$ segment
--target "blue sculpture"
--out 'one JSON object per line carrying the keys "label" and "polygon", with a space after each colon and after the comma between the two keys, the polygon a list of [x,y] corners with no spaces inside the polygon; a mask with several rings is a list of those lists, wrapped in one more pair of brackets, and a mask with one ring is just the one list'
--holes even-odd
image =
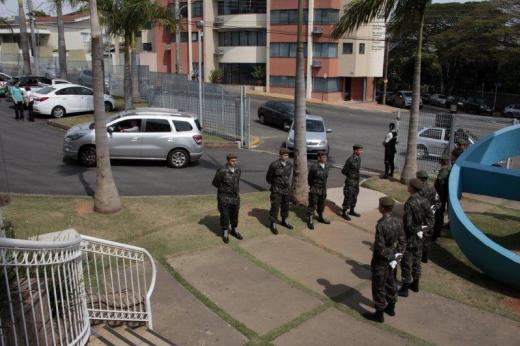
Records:
{"label": "blue sculpture", "polygon": [[509,286],[520,288],[520,255],[514,253],[491,240],[476,227],[469,219],[464,212],[459,201],[459,196],[464,192],[490,196],[520,201],[520,170],[510,169],[494,166],[496,162],[520,155],[520,125],[515,125],[495,132],[467,149],[458,159],[452,168],[449,180],[449,205],[450,229],[458,245],[467,258],[477,267],[492,278]]}

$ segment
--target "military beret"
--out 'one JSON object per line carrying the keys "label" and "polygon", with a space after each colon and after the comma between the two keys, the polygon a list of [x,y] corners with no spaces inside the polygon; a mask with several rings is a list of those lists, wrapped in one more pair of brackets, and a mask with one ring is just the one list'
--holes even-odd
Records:
{"label": "military beret", "polygon": [[441,160],[444,161],[449,161],[451,159],[449,155],[448,154],[444,154],[441,156]]}
{"label": "military beret", "polygon": [[418,191],[422,189],[424,187],[424,183],[420,180],[418,179],[411,179],[409,183],[410,186],[414,188],[414,189]]}
{"label": "military beret", "polygon": [[363,149],[363,145],[359,144],[354,144],[353,146],[353,150],[359,149]]}
{"label": "military beret", "polygon": [[425,170],[421,170],[416,173],[416,177],[420,179],[426,179],[430,176],[429,175]]}
{"label": "military beret", "polygon": [[234,153],[229,153],[228,155],[227,153],[226,160],[229,161],[232,159],[236,159],[238,158],[236,154]]}
{"label": "military beret", "polygon": [[289,154],[289,150],[286,148],[281,148],[279,152],[279,155],[287,155]]}
{"label": "military beret", "polygon": [[457,144],[462,145],[464,145],[468,142],[463,138],[458,138],[456,141]]}
{"label": "military beret", "polygon": [[379,198],[379,204],[384,207],[393,207],[395,205],[395,201],[391,198],[387,196]]}

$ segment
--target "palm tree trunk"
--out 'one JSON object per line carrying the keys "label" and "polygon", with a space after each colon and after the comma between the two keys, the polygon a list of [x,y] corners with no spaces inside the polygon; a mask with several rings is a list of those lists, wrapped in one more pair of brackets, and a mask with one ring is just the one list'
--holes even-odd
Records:
{"label": "palm tree trunk", "polygon": [[138,97],[139,98],[140,97],[139,93],[138,82],[138,69],[137,62],[136,41],[136,36],[135,32],[133,33],[132,34],[131,59],[132,89],[132,102],[135,103]]}
{"label": "palm tree trunk", "polygon": [[383,75],[384,80],[382,98],[382,104],[386,106],[386,98],[388,82],[388,75],[389,55],[389,48],[390,40],[388,36],[385,41],[384,63],[384,77]]}
{"label": "palm tree trunk", "polygon": [[176,30],[175,31],[176,55],[176,72],[177,74],[181,74],[183,73],[182,68],[181,53],[181,49],[180,26],[180,0],[176,0],[175,3],[175,18],[177,22],[175,26]]}
{"label": "palm tree trunk", "polygon": [[31,75],[31,69],[29,49],[26,20],[24,9],[24,0],[18,0],[19,13],[20,29],[20,42],[22,47],[23,69],[23,75]]}
{"label": "palm tree trunk", "polygon": [[58,37],[58,45],[59,67],[59,74],[60,78],[68,79],[67,68],[67,56],[64,29],[64,23],[62,9],[62,0],[55,0],[57,17]]}
{"label": "palm tree trunk", "polygon": [[131,39],[129,35],[125,35],[124,63],[124,104],[125,110],[132,109],[133,107],[133,91],[131,69]]}
{"label": "palm tree trunk", "polygon": [[120,197],[112,175],[108,145],[108,138],[106,126],[106,117],[104,109],[104,84],[102,66],[103,55],[101,30],[97,10],[97,0],[90,0],[91,27],[92,45],[92,67],[94,98],[95,139],[96,147],[97,168],[96,173],[96,187],[94,199],[94,210],[98,212],[106,214],[116,212],[120,210],[122,206]]}
{"label": "palm tree trunk", "polygon": [[292,191],[292,200],[298,204],[306,204],[308,197],[308,190],[307,177],[308,173],[307,160],[306,135],[306,119],[305,82],[304,75],[305,71],[304,56],[303,27],[304,12],[303,9],[305,1],[299,0],[298,20],[297,41],[296,71],[295,86],[295,115],[294,120],[295,124],[294,129],[295,134],[294,155],[294,165]]}
{"label": "palm tree trunk", "polygon": [[414,69],[414,76],[412,90],[412,105],[410,111],[407,147],[404,167],[401,176],[401,183],[407,183],[415,177],[417,169],[417,147],[416,145],[417,141],[418,125],[420,113],[421,71],[422,50],[423,38],[423,31],[425,12],[424,7],[421,12],[421,13],[415,64]]}
{"label": "palm tree trunk", "polygon": [[39,70],[40,66],[39,65],[39,52],[36,37],[33,12],[32,0],[27,0],[27,3],[30,17],[31,37],[31,47],[33,59],[34,67],[34,72],[36,75],[40,75]]}

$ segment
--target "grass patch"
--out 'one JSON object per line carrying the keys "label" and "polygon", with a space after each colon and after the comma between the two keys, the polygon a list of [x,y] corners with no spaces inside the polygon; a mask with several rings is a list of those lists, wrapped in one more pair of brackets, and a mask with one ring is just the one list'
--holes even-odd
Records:
{"label": "grass patch", "polygon": [[[425,289],[437,294],[520,321],[520,311],[515,306],[520,300],[520,293],[493,280],[471,264],[461,251],[449,231],[444,231],[444,235],[433,245],[430,264],[423,266],[422,284]],[[464,197],[461,203],[471,221],[490,238],[507,248],[518,252],[520,248],[520,218],[517,210],[505,207],[506,203],[495,205],[484,203],[471,198]],[[375,178],[365,180],[363,186],[380,191],[403,203],[408,197],[406,186],[396,181]]]}

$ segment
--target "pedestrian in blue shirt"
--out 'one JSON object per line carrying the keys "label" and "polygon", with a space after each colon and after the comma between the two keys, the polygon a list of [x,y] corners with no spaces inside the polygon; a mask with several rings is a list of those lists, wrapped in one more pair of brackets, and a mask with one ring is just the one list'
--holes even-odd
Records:
{"label": "pedestrian in blue shirt", "polygon": [[19,87],[17,82],[10,89],[10,94],[14,102],[15,115],[15,119],[18,120],[24,120],[23,98],[22,91]]}

